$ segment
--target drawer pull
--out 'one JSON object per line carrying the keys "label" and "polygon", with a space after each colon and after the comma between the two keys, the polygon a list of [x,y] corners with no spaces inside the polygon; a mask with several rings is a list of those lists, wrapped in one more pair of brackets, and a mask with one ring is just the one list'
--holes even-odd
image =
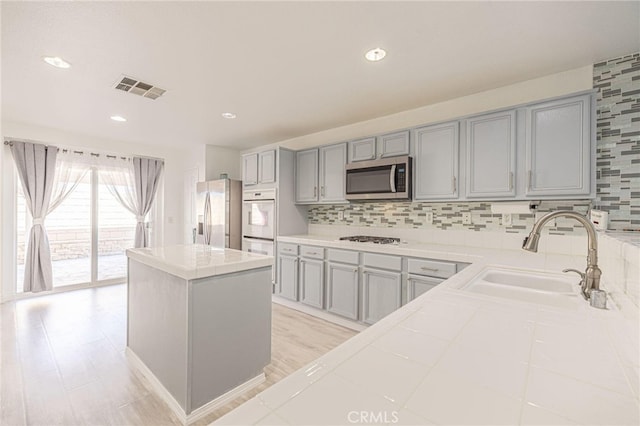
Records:
{"label": "drawer pull", "polygon": [[308,252],[305,254],[310,255],[318,255],[318,253],[316,252]]}
{"label": "drawer pull", "polygon": [[433,268],[425,267],[421,267],[421,270],[426,271],[436,272],[440,269],[438,268]]}

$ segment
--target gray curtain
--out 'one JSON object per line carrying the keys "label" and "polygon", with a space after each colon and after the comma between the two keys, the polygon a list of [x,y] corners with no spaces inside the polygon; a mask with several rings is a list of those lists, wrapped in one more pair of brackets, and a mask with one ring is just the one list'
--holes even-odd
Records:
{"label": "gray curtain", "polygon": [[150,210],[156,197],[157,191],[164,166],[163,160],[138,157],[133,157],[133,161],[137,217],[137,223],[135,237],[135,248],[146,247],[149,245],[149,239],[148,230],[145,224],[144,219]]}
{"label": "gray curtain", "polygon": [[49,209],[55,174],[57,151],[57,147],[21,142],[13,142],[10,147],[20,177],[27,206],[33,218],[33,223],[30,230],[25,263],[24,292],[37,292],[51,290],[53,286],[51,256],[48,238],[44,225],[44,220]]}

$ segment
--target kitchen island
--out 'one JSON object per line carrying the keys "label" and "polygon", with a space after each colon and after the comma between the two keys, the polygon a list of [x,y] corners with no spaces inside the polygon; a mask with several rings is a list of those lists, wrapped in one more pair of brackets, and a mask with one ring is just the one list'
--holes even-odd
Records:
{"label": "kitchen island", "polygon": [[128,262],[128,301],[127,356],[184,423],[193,422],[264,380],[264,368],[271,360],[271,277],[272,257],[230,249],[220,249],[205,245],[177,245],[164,247],[127,250]]}

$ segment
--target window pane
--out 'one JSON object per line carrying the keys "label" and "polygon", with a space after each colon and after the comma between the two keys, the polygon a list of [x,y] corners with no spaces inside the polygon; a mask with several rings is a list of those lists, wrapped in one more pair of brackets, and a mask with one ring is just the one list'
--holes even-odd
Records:
{"label": "window pane", "polygon": [[106,185],[99,181],[98,190],[98,280],[127,277],[127,262],[125,250],[134,246],[136,222],[135,216],[124,208],[111,193]]}
{"label": "window pane", "polygon": [[51,250],[54,287],[91,282],[91,276],[91,173],[87,173],[74,190],[54,211],[47,216],[45,223]]}

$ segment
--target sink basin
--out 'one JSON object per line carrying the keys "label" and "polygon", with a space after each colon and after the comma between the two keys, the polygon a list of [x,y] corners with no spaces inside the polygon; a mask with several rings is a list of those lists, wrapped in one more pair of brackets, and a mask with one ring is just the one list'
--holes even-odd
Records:
{"label": "sink basin", "polygon": [[468,292],[550,306],[569,309],[578,309],[581,301],[579,280],[573,277],[562,274],[548,273],[536,271],[523,271],[499,268],[489,267],[465,284],[460,289]]}

